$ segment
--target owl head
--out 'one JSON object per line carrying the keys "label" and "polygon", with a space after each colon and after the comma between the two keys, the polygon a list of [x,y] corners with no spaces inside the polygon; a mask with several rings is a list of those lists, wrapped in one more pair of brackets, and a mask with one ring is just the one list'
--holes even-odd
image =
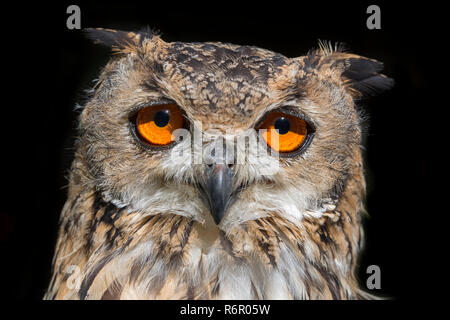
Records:
{"label": "owl head", "polygon": [[104,29],[89,29],[87,35],[96,41],[112,48],[113,55],[101,74],[80,117],[80,134],[77,145],[77,157],[82,160],[85,183],[92,184],[105,200],[145,216],[152,215],[178,215],[224,231],[229,231],[247,221],[269,216],[277,216],[299,225],[304,218],[314,219],[335,208],[348,181],[361,172],[361,130],[360,119],[355,103],[360,97],[390,88],[394,82],[381,74],[382,63],[334,48],[326,43],[320,43],[320,48],[300,57],[289,58],[277,53],[251,46],[243,46],[213,42],[199,43],[165,42],[154,32],[128,32]]}
{"label": "owl head", "polygon": [[[62,212],[52,276],[46,299],[95,299],[99,298],[144,299],[342,299],[369,298],[360,288],[354,273],[362,240],[361,214],[365,186],[360,146],[361,138],[361,118],[355,103],[362,97],[390,88],[394,82],[381,74],[382,64],[321,42],[318,48],[301,57],[291,58],[261,48],[212,42],[198,43],[166,42],[152,31],[130,32],[102,29],[87,29],[89,37],[111,48],[113,53],[100,75],[81,113],[75,157],[71,170],[67,201]],[[78,271],[79,285],[68,286],[67,268]]]}

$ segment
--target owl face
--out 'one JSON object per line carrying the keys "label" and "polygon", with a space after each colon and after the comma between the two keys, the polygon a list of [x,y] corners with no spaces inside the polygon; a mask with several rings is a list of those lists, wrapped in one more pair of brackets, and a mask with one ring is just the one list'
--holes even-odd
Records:
{"label": "owl face", "polygon": [[[114,54],[102,72],[80,117],[79,136],[71,171],[68,198],[62,212],[52,280],[45,298],[59,299],[351,299],[369,297],[359,287],[354,271],[362,239],[361,218],[364,183],[360,145],[360,120],[354,104],[361,95],[389,88],[393,81],[380,74],[382,63],[344,52],[325,44],[303,57],[289,58],[260,48],[219,43],[167,43],[151,32],[136,33],[102,29],[88,30],[90,37],[113,48]],[[67,285],[67,267],[78,270],[79,286]]]}
{"label": "owl face", "polygon": [[323,48],[304,57],[290,58],[260,48],[217,43],[167,43],[151,33],[131,33],[99,29],[90,31],[93,38],[112,47],[116,53],[101,74],[92,98],[82,112],[78,153],[86,159],[88,175],[105,199],[120,207],[126,207],[142,216],[173,214],[188,217],[206,226],[217,227],[227,232],[237,225],[269,215],[276,215],[299,224],[304,217],[316,218],[335,206],[356,159],[360,157],[360,124],[354,101],[362,88],[383,87],[385,78],[373,72],[379,69],[377,62],[354,55],[337,52]]}

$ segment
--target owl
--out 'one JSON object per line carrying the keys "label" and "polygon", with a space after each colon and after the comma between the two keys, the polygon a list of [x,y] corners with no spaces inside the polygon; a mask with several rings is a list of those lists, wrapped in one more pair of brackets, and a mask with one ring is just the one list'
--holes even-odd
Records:
{"label": "owl", "polygon": [[373,297],[360,288],[355,273],[359,253],[362,247],[365,185],[361,147],[361,113],[355,104],[363,97],[391,88],[393,80],[381,74],[383,63],[344,51],[341,46],[323,42],[304,56],[290,58],[262,48],[214,42],[195,43],[165,42],[160,35],[150,30],[131,32],[97,28],[85,30],[91,39],[111,48],[113,54],[101,73],[80,113],[74,160],[70,169],[68,197],[61,214],[51,280],[44,299],[365,299]]}

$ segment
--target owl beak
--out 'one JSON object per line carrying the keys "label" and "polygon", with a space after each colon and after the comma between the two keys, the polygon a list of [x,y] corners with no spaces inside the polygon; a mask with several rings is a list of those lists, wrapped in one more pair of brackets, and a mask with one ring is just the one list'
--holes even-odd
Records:
{"label": "owl beak", "polygon": [[208,202],[213,219],[217,225],[220,223],[228,208],[232,203],[234,198],[233,193],[233,171],[225,164],[216,164],[208,167],[205,170],[205,178],[204,185],[202,186]]}

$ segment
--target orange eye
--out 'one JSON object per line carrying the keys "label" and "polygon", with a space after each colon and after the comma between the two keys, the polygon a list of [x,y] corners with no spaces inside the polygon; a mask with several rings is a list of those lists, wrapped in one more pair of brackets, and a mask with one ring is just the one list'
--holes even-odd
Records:
{"label": "orange eye", "polygon": [[294,116],[280,112],[273,112],[268,115],[266,119],[258,129],[266,129],[261,134],[269,147],[278,152],[283,153],[295,151],[302,146],[306,139],[308,132],[308,126],[306,121],[295,116]]}
{"label": "orange eye", "polygon": [[175,130],[183,127],[184,120],[180,108],[175,104],[166,104],[162,105],[159,105],[147,107],[138,112],[136,120],[136,129],[140,136],[147,142],[154,145],[163,146],[171,144],[175,139],[172,133]]}

